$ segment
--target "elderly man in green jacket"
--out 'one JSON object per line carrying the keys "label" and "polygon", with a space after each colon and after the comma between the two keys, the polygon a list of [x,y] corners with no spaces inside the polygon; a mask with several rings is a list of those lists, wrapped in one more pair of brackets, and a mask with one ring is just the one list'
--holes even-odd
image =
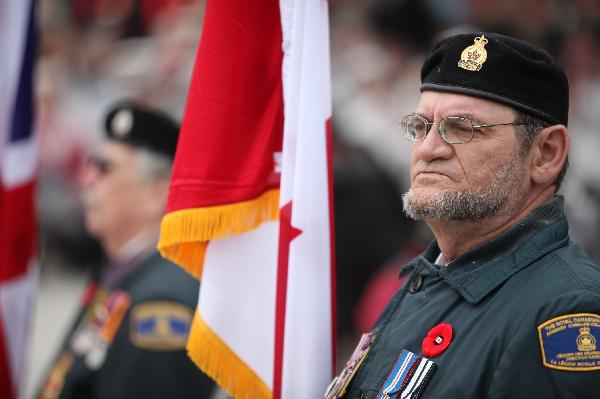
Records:
{"label": "elderly man in green jacket", "polygon": [[425,221],[436,236],[425,252],[405,266],[400,274],[410,276],[388,305],[371,332],[364,335],[342,373],[331,383],[326,398],[428,398],[451,399],[478,398],[600,398],[600,270],[569,237],[563,197],[557,194],[568,164],[568,83],[562,66],[548,53],[523,41],[492,33],[454,35],[437,44],[422,66],[421,98],[415,112],[402,118],[401,132],[414,143],[411,156],[411,188],[404,196],[404,211],[414,219]]}
{"label": "elderly man in green jacket", "polygon": [[114,399],[211,398],[215,387],[211,379],[200,371],[187,356],[185,347],[198,296],[198,283],[182,270],[161,257],[155,249],[167,197],[171,168],[179,133],[179,125],[166,114],[129,99],[115,104],[105,117],[105,137],[91,156],[82,173],[85,221],[88,231],[100,241],[110,261],[89,284],[81,300],[79,313],[50,369],[37,397],[41,399]]}

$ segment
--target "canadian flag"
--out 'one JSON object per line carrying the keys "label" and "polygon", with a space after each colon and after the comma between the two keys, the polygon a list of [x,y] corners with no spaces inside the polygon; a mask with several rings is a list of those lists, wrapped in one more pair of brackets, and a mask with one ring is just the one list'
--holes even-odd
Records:
{"label": "canadian flag", "polygon": [[189,354],[196,364],[236,398],[321,398],[334,374],[335,338],[333,234],[328,3],[322,0],[266,0],[255,2],[244,0],[209,0],[174,165],[167,211],[163,220],[159,249],[163,255],[177,263],[201,281],[199,300],[188,343]]}

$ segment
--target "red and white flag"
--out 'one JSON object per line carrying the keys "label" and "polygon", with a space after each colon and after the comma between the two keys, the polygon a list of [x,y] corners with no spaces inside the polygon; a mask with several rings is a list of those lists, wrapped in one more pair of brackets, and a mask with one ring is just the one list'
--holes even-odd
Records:
{"label": "red and white flag", "polygon": [[35,56],[35,35],[33,15],[34,0],[0,0],[0,52],[3,56],[0,66],[0,398],[14,399],[18,397],[24,375],[25,350],[28,336],[30,313],[34,290],[37,282],[35,265],[36,229],[34,206],[34,185],[37,168],[37,144],[33,135],[32,72]]}
{"label": "red and white flag", "polygon": [[201,281],[199,301],[188,344],[188,351],[196,364],[236,398],[321,398],[334,374],[335,345],[332,180],[331,161],[328,2],[323,0],[266,0],[258,2],[243,0],[209,0],[174,165],[167,211],[163,221],[159,249],[163,255],[181,265]]}

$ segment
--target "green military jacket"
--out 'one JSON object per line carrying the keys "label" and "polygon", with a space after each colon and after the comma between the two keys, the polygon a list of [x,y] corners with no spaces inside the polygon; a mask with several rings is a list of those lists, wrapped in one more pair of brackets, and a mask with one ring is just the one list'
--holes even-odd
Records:
{"label": "green military jacket", "polygon": [[[540,207],[499,237],[457,258],[446,266],[435,265],[439,250],[435,240],[425,252],[405,266],[403,273],[411,273],[410,277],[384,310],[370,335],[363,340],[347,367],[345,381],[335,384],[329,397],[361,398],[437,398],[441,399],[500,398],[600,398],[600,270],[578,246],[569,240],[568,225],[563,209],[563,198],[557,195],[552,201]],[[406,353],[416,359],[420,367],[410,366]]]}
{"label": "green military jacket", "polygon": [[198,282],[155,252],[149,255],[117,267],[118,274],[111,279],[102,279],[100,285],[93,283],[89,286],[80,311],[58,357],[51,367],[39,394],[38,399],[77,399],[192,398],[205,399],[211,397],[215,385],[212,380],[200,371],[188,357],[185,348],[188,333],[198,295]]}

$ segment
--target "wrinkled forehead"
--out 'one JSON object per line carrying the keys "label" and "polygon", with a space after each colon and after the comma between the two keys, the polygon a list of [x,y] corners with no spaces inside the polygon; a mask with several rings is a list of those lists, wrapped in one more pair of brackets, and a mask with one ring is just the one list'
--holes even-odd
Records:
{"label": "wrinkled forehead", "polygon": [[425,91],[420,94],[420,99],[415,112],[423,116],[432,121],[440,119],[447,116],[455,116],[459,115],[471,119],[475,122],[509,122],[513,121],[517,114],[516,110],[506,105],[495,102],[489,100],[467,95],[452,93],[429,91]]}

